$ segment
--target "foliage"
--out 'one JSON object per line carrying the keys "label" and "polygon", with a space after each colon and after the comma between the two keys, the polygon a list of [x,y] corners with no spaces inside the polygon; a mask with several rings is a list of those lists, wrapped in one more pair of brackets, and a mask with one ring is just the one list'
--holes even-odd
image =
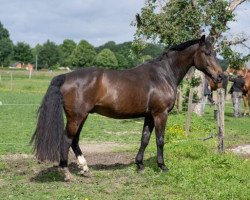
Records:
{"label": "foliage", "polygon": [[[225,37],[221,37],[222,34],[228,30],[227,23],[234,20],[236,16],[233,14],[234,8],[230,9],[230,5],[231,1],[217,0],[219,1],[210,1],[200,0],[196,1],[190,0],[186,1],[164,0],[163,1],[157,0],[147,0],[144,7],[141,10],[140,16],[137,16],[137,22],[132,24],[137,26],[134,43],[136,48],[135,47],[136,54],[142,50],[137,47],[141,45],[143,46],[146,40],[150,40],[157,41],[162,44],[169,46],[183,42],[191,39],[198,38],[205,32],[208,32],[211,37],[212,41],[216,41],[220,53],[223,52]],[[224,58],[228,60],[227,54],[223,54]]]}
{"label": "foliage", "polygon": [[225,46],[223,49],[222,54],[223,57],[227,58],[228,62],[228,64],[230,67],[235,69],[238,70],[245,67],[245,66],[247,62],[250,58],[250,54],[246,56],[244,56],[241,54],[237,52],[234,52],[229,46]]}
{"label": "foliage", "polygon": [[74,50],[70,58],[71,60],[72,65],[76,67],[88,67],[93,65],[96,54],[96,52],[93,46],[85,40],[81,40]]}
{"label": "foliage", "polygon": [[[157,57],[162,51],[163,49],[160,45],[148,43],[143,46],[146,48],[141,48],[138,52],[140,51],[140,55],[138,54],[133,54],[133,52],[131,52],[132,48],[135,52],[136,50],[136,44],[131,42],[125,42],[120,44],[116,44],[114,41],[110,41],[102,45],[97,48],[96,48],[98,53],[99,52],[104,49],[109,49],[113,52],[114,52],[118,61],[118,68],[127,68],[132,67],[149,59]],[[138,46],[139,49],[142,46]]]}
{"label": "foliage", "polygon": [[0,21],[0,40],[4,38],[9,38],[9,33],[7,29],[5,28],[4,27],[2,23]]}
{"label": "foliage", "polygon": [[8,66],[10,62],[11,55],[13,51],[13,44],[11,40],[10,39],[8,30],[5,28],[4,27],[2,23],[0,21],[0,65],[4,65]]}
{"label": "foliage", "polygon": [[140,60],[142,63],[148,61],[152,59],[153,58],[149,55],[144,55],[140,57]]}
{"label": "foliage", "polygon": [[13,45],[12,41],[8,38],[3,38],[1,39],[0,40],[0,64],[1,66],[5,65],[3,66],[8,66],[10,63],[11,56],[13,51]]}
{"label": "foliage", "polygon": [[[182,105],[183,111],[187,111],[188,105],[188,101],[189,97],[190,89],[198,86],[201,84],[201,77],[197,77],[193,76],[192,77],[191,79],[187,79],[183,80],[181,84],[182,88],[183,92],[184,90],[183,94],[184,100],[183,98]],[[194,90],[193,97],[193,103],[197,103],[195,102],[199,101],[199,97],[196,90],[195,92]]]}
{"label": "foliage", "polygon": [[114,53],[111,50],[107,49],[103,49],[97,56],[95,60],[95,64],[98,66],[101,66],[105,68],[117,68],[118,66],[118,62],[116,58]]}
{"label": "foliage", "polygon": [[109,49],[113,52],[117,52],[119,48],[119,46],[113,41],[109,41],[107,42],[103,45],[100,46],[96,48],[96,50],[99,54],[103,49]]}
{"label": "foliage", "polygon": [[118,63],[118,67],[120,68],[124,68],[123,69],[128,67],[129,66],[129,62],[125,57],[125,56],[119,53],[115,53],[115,57],[116,57]]}
{"label": "foliage", "polygon": [[47,42],[43,44],[43,45],[40,50],[39,48],[38,57],[38,68],[50,68],[54,65],[55,65],[59,62],[60,58],[60,54],[58,46],[53,42],[52,42],[49,40],[47,40]]}
{"label": "foliage", "polygon": [[32,51],[30,45],[23,42],[19,42],[14,46],[13,59],[16,61],[21,62],[27,64],[27,63],[31,63],[33,59]]}
{"label": "foliage", "polygon": [[181,126],[178,124],[175,125],[167,127],[166,134],[166,142],[176,142],[180,140],[186,139],[185,129]]}
{"label": "foliage", "polygon": [[59,45],[59,48],[61,57],[60,62],[61,66],[72,66],[71,60],[70,57],[72,53],[76,47],[76,43],[72,40],[68,39],[65,39],[63,42],[63,44]]}

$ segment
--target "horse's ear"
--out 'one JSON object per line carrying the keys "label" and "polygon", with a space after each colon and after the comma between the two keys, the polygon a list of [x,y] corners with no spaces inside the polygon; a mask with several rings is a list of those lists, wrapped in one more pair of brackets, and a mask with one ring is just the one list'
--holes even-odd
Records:
{"label": "horse's ear", "polygon": [[206,39],[205,35],[202,35],[202,36],[199,43],[202,44],[204,44]]}

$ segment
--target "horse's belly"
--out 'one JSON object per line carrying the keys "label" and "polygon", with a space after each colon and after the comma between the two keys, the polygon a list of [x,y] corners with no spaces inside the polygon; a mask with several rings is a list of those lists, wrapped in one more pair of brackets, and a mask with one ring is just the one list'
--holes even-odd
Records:
{"label": "horse's belly", "polygon": [[136,107],[132,108],[122,108],[111,106],[106,106],[96,105],[92,111],[90,112],[93,113],[97,113],[101,115],[117,119],[123,119],[136,118],[145,116],[145,115],[147,111],[146,109]]}

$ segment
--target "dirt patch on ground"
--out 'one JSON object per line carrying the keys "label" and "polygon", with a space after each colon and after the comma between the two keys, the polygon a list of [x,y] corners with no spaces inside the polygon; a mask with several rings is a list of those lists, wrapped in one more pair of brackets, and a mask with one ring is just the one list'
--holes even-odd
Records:
{"label": "dirt patch on ground", "polygon": [[[90,167],[103,168],[116,166],[121,165],[127,165],[133,162],[134,162],[134,156],[136,156],[130,153],[123,150],[119,153],[119,149],[125,149],[130,147],[128,145],[119,143],[111,142],[98,143],[92,142],[86,143],[88,142],[81,142],[80,145],[88,164]],[[70,153],[70,160],[71,162],[75,162],[75,157],[72,151]]]}
{"label": "dirt patch on ground", "polygon": [[250,144],[246,144],[246,145],[237,146],[237,147],[230,149],[232,151],[237,154],[248,155],[250,155]]}
{"label": "dirt patch on ground", "polygon": [[[129,149],[129,145],[111,142],[98,143],[96,142],[84,142],[79,144],[81,148],[84,153],[84,157],[85,157],[90,168],[101,169],[113,169],[111,168],[126,166],[130,164],[134,163],[134,159],[135,155],[125,150]],[[26,154],[10,154],[8,155],[4,155],[0,156],[0,159],[12,168],[14,169],[16,168],[18,173],[26,171],[26,168],[29,162],[36,162],[36,158],[32,155]],[[69,163],[76,163],[76,159],[72,150],[70,150],[69,157]],[[41,169],[33,169],[33,171],[38,171]],[[55,165],[59,165],[56,162]],[[44,165],[40,165],[41,168]]]}

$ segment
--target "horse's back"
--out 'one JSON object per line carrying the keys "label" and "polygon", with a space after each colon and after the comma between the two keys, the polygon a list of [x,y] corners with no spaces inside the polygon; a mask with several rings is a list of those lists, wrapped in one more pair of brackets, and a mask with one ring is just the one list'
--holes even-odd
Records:
{"label": "horse's back", "polygon": [[66,111],[73,111],[78,113],[87,112],[95,112],[104,115],[116,118],[124,118],[137,117],[143,115],[147,111],[148,95],[149,87],[147,83],[150,81],[145,79],[146,73],[143,74],[141,70],[137,68],[134,68],[130,70],[118,70],[104,69],[93,67],[92,67],[74,71],[66,75],[65,83],[61,89],[64,99],[64,106]]}

